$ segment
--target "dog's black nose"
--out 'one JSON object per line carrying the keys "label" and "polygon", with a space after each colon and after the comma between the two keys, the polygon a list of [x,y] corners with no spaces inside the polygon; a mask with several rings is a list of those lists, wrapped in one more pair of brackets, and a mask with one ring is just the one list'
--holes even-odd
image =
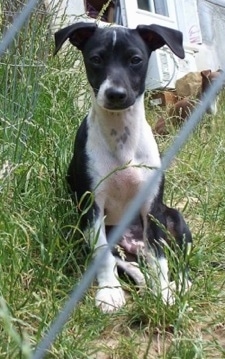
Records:
{"label": "dog's black nose", "polygon": [[107,99],[110,103],[123,103],[127,98],[127,92],[125,88],[120,87],[116,88],[115,87],[111,87],[106,90],[105,95]]}

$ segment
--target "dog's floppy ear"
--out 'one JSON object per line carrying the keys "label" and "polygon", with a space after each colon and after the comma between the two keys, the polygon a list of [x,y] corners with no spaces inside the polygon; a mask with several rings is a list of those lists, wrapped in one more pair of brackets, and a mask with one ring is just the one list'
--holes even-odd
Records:
{"label": "dog's floppy ear", "polygon": [[172,51],[177,56],[182,59],[186,56],[185,55],[183,47],[183,36],[181,32],[170,28],[154,24],[150,25],[139,25],[136,29],[149,48],[154,51],[155,50],[163,46],[164,45],[168,45],[168,46]]}
{"label": "dog's floppy ear", "polygon": [[56,55],[58,51],[59,51],[63,44],[67,39],[75,46],[81,51],[86,41],[92,36],[98,26],[94,23],[89,23],[81,22],[79,23],[73,24],[56,32],[55,35],[55,48],[54,55]]}

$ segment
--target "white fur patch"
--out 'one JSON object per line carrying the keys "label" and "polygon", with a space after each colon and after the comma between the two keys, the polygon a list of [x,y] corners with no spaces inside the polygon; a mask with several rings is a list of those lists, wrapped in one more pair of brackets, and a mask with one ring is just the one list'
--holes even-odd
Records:
{"label": "white fur patch", "polygon": [[125,298],[124,293],[121,287],[120,286],[116,287],[110,287],[108,286],[103,288],[99,288],[96,294],[95,303],[96,301],[96,306],[100,307],[103,312],[106,313],[111,312],[117,310],[125,304]]}
{"label": "white fur patch", "polygon": [[[130,202],[138,192],[143,184],[147,181],[153,172],[152,167],[157,168],[161,163],[158,148],[154,138],[150,127],[145,119],[143,105],[143,95],[135,101],[134,105],[127,109],[122,111],[110,111],[102,109],[99,105],[95,103],[88,117],[88,124],[89,130],[86,149],[89,157],[89,166],[88,171],[92,179],[92,189],[95,190],[95,201],[99,203],[99,207],[103,206],[106,211],[106,223],[114,225],[118,223]],[[146,203],[145,210],[149,211],[150,206],[153,196],[146,198]]]}
{"label": "white fur patch", "polygon": [[116,30],[113,30],[113,48],[115,46],[117,39],[117,35]]}
{"label": "white fur patch", "polygon": [[170,284],[168,276],[169,271],[168,266],[168,262],[166,258],[159,258],[157,263],[159,275],[159,279],[162,296],[162,298],[165,304],[169,304],[170,305],[174,304],[175,300],[174,296],[173,291],[170,286]]}
{"label": "white fur patch", "polygon": [[[103,312],[109,312],[117,309],[121,307],[125,303],[125,299],[124,294],[119,281],[118,276],[116,262],[115,258],[109,250],[104,258],[99,265],[97,273],[98,290],[95,297],[96,305],[100,307]],[[89,234],[87,231],[86,233],[90,238],[90,242],[94,245],[95,255],[106,249],[107,245],[107,241],[105,232],[105,228],[103,215],[101,215],[95,223],[94,227],[90,229]]]}
{"label": "white fur patch", "polygon": [[[105,97],[106,90],[110,88],[115,86],[111,80],[109,79],[111,78],[107,78],[101,85],[100,87],[96,98],[98,106],[104,108],[106,103],[106,95]],[[121,86],[121,93],[124,90]],[[117,89],[120,90],[120,87],[117,86]]]}
{"label": "white fur patch", "polygon": [[[160,157],[157,145],[153,136],[151,128],[145,119],[144,100],[144,95],[137,98],[133,106],[121,111],[111,111],[103,108],[105,90],[111,85],[111,81],[107,78],[100,87],[97,98],[93,95],[93,103],[87,119],[88,131],[86,150],[88,155],[87,170],[92,181],[91,188],[95,195],[95,201],[100,210],[99,217],[95,225],[90,234],[95,245],[95,250],[99,252],[103,248],[107,245],[104,223],[111,225],[117,225],[130,202],[138,192],[143,184],[147,181],[154,171],[152,168],[160,167],[161,163]],[[124,294],[117,277],[118,277],[115,259],[110,251],[98,268],[97,279],[99,288],[96,295],[96,305],[100,307],[105,313],[120,308],[125,302]],[[136,279],[137,282],[142,282],[143,277],[139,269],[131,266],[128,269]],[[155,195],[146,196],[146,202],[142,209],[142,213],[146,216]],[[95,236],[98,232],[97,242]]]}
{"label": "white fur patch", "polygon": [[128,262],[123,260],[118,257],[116,257],[116,261],[118,266],[122,269],[124,270],[124,272],[128,274],[135,282],[139,287],[142,287],[146,285],[145,280],[145,278],[139,267],[138,263],[136,262]]}
{"label": "white fur patch", "polygon": [[97,100],[97,103],[99,106],[104,108],[105,104],[105,93],[107,89],[113,86],[112,82],[107,78],[101,85],[98,92],[96,100]]}

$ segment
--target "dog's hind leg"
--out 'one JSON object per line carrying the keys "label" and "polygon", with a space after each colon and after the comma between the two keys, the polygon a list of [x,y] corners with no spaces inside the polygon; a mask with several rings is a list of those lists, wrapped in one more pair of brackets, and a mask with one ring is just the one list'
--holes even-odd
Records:
{"label": "dog's hind leg", "polygon": [[167,240],[168,245],[175,253],[177,271],[180,273],[178,278],[175,274],[175,279],[173,283],[178,291],[183,293],[190,289],[191,285],[189,274],[189,260],[190,254],[192,247],[192,237],[191,232],[181,213],[177,210],[173,208],[170,208],[164,205],[164,211],[166,218],[166,227],[169,234]]}
{"label": "dog's hind leg", "polygon": [[[163,247],[163,243],[166,236],[164,231],[162,227],[164,224],[164,216],[161,216],[161,212],[157,212],[154,217],[151,215],[143,216],[144,232],[144,238],[146,258],[148,266],[150,280],[149,284],[152,288],[153,292],[157,295],[161,295],[163,301],[167,304],[173,304],[174,300],[172,292],[170,288],[169,275],[168,261],[164,254]],[[155,217],[160,216],[155,222]]]}
{"label": "dog's hind leg", "polygon": [[169,304],[174,304],[174,296],[173,289],[170,285],[169,268],[168,260],[165,254],[164,247],[166,243],[167,237],[166,220],[165,211],[165,207],[162,201],[163,191],[163,187],[164,181],[161,182],[160,190],[152,203],[151,208],[148,214],[146,207],[143,208],[141,214],[143,225],[143,237],[145,245],[146,250],[145,250],[148,267],[150,274],[150,280],[149,284],[153,291],[157,296],[161,296],[164,303]]}
{"label": "dog's hind leg", "polygon": [[149,248],[147,250],[147,260],[149,267],[150,270],[151,284],[152,289],[156,296],[160,295],[164,303],[170,305],[174,303],[173,286],[171,288],[171,284],[169,280],[169,274],[168,261],[164,254],[161,251],[160,255],[157,250]]}
{"label": "dog's hind leg", "polygon": [[124,271],[130,278],[132,278],[138,287],[141,288],[146,286],[145,278],[139,267],[139,266],[137,262],[128,262],[118,257],[115,257],[118,267]]}

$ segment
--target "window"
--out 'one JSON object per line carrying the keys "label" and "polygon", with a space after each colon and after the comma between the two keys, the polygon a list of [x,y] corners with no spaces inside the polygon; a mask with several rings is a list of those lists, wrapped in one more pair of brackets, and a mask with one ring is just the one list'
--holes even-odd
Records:
{"label": "window", "polygon": [[167,4],[167,0],[137,0],[137,5],[139,9],[151,12],[157,14],[169,17],[168,7]]}
{"label": "window", "polygon": [[116,0],[120,2],[123,25],[133,28],[140,24],[144,24],[148,25],[153,23],[165,26],[172,28],[177,29],[177,20],[176,15],[175,0]]}

